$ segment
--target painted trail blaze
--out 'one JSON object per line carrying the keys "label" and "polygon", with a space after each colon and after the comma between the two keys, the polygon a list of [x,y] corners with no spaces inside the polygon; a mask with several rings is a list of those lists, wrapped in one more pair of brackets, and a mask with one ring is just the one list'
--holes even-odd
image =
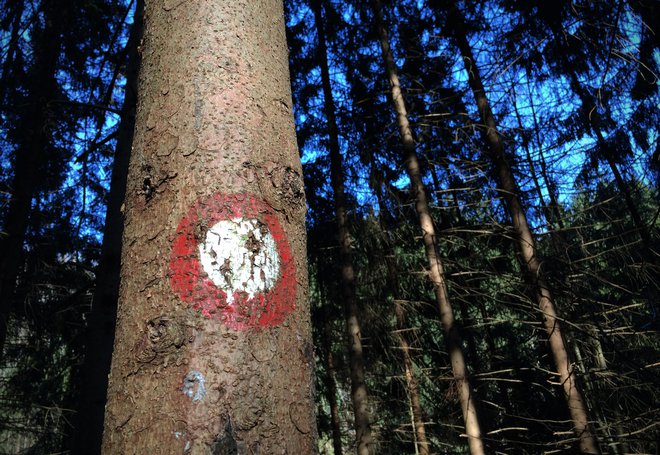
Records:
{"label": "painted trail blaze", "polygon": [[180,297],[209,318],[218,319],[235,331],[279,325],[295,309],[296,289],[295,266],[289,243],[273,209],[261,200],[250,194],[226,194],[218,193],[196,203],[183,218],[179,224],[173,244],[170,262],[171,286]]}

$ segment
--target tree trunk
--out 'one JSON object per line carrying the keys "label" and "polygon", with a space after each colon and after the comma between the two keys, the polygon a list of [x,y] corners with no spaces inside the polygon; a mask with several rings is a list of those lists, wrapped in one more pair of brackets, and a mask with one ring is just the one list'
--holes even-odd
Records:
{"label": "tree trunk", "polygon": [[335,372],[336,368],[332,348],[332,341],[331,326],[328,318],[325,322],[324,332],[323,347],[324,360],[326,372],[324,379],[326,386],[330,408],[331,425],[334,455],[343,455],[343,451],[341,435],[341,428],[339,414],[339,407],[337,399],[337,387],[335,379]]}
{"label": "tree trunk", "polygon": [[555,304],[541,267],[541,261],[538,257],[533,236],[529,227],[526,215],[521,202],[515,178],[504,154],[504,148],[481,79],[478,69],[474,64],[474,60],[465,29],[464,19],[458,9],[453,8],[450,20],[454,28],[454,35],[465,65],[468,76],[468,82],[475,98],[482,124],[482,133],[490,148],[489,158],[495,166],[500,185],[499,192],[506,202],[522,258],[529,279],[533,281],[536,288],[536,298],[543,317],[543,324],[549,338],[550,348],[559,374],[576,435],[579,439],[580,450],[584,453],[600,453],[596,437],[590,425],[586,401],[577,385],[576,374],[570,360],[566,344],[563,338]]}
{"label": "tree trunk", "polygon": [[2,20],[12,24],[9,27],[11,31],[4,57],[4,61],[2,65],[2,74],[0,74],[0,105],[4,105],[8,104],[5,98],[9,87],[8,82],[12,76],[15,76],[14,71],[16,63],[16,56],[19,50],[21,30],[21,19],[23,14],[24,8],[23,2],[17,1],[13,2],[6,2],[5,6],[6,10]]}
{"label": "tree trunk", "polygon": [[51,116],[49,103],[56,97],[58,90],[56,74],[61,44],[60,30],[62,25],[63,6],[56,1],[50,1],[43,4],[44,28],[35,32],[32,40],[34,64],[31,69],[30,82],[27,106],[21,116],[25,126],[25,131],[22,144],[18,146],[13,167],[14,171],[12,192],[2,232],[0,247],[2,254],[0,258],[0,360],[2,359],[7,333],[7,326],[14,301],[14,294],[23,258],[23,247],[28,227],[32,201],[37,191],[40,170],[48,159],[48,148],[51,140],[49,127]]}
{"label": "tree trunk", "polygon": [[471,455],[485,454],[485,451],[475,401],[469,382],[467,369],[458,328],[455,324],[453,310],[448,295],[443,266],[436,248],[436,234],[420,172],[420,168],[413,137],[398,77],[397,69],[392,56],[379,0],[372,1],[388,79],[391,87],[393,104],[396,114],[402,143],[406,168],[411,184],[416,203],[415,207],[422,232],[422,236],[429,265],[429,277],[435,289],[436,299],[439,308],[441,321],[450,358],[454,378],[459,395]]}
{"label": "tree trunk", "polygon": [[[619,438],[612,435],[613,425],[608,420],[598,400],[596,400],[592,409],[593,414],[597,416],[601,429],[601,433],[604,433],[603,443],[609,450],[612,455],[619,455],[622,453]],[[594,374],[584,360],[579,344],[574,344],[573,348],[575,355],[575,361],[587,378],[585,382],[585,388],[593,398],[598,396],[598,385],[594,377],[588,377]],[[606,362],[597,354],[594,358],[598,369],[598,373],[602,373],[607,369]],[[599,343],[597,330],[590,330],[596,328],[591,326],[588,333],[591,338],[589,344]],[[598,354],[602,355],[602,348],[599,346]]]}
{"label": "tree trunk", "polygon": [[188,1],[146,1],[134,146],[131,154],[126,192],[121,274],[116,334],[108,392],[103,449],[104,454],[312,453],[316,451],[316,431],[313,398],[313,350],[310,333],[305,245],[305,202],[292,113],[282,3],[276,0],[235,3],[206,0]]}
{"label": "tree trunk", "polygon": [[[596,137],[597,143],[603,154],[603,156],[613,174],[617,187],[624,197],[625,202],[631,217],[646,250],[650,249],[652,240],[648,227],[641,217],[635,203],[629,187],[620,172],[616,163],[615,158],[617,151],[613,149],[607,142],[603,133],[601,116],[598,110],[598,106],[593,98],[584,87],[579,80],[575,71],[570,70],[571,66],[564,50],[559,52],[563,64],[566,69],[565,74],[569,79],[571,87],[575,92],[580,100],[582,105],[580,110],[585,123],[592,131]],[[561,32],[555,24],[553,31],[555,39],[560,39]],[[570,42],[566,47],[570,47]]]}
{"label": "tree trunk", "polygon": [[81,455],[100,453],[102,441],[104,413],[114,338],[119,288],[123,225],[123,217],[121,209],[125,196],[127,175],[135,125],[135,110],[137,99],[137,81],[140,59],[138,48],[142,35],[144,0],[137,0],[133,24],[127,45],[128,59],[125,75],[127,81],[113,165],[108,205],[106,211],[102,250],[98,268],[96,272],[96,285],[88,318],[85,358],[81,370],[81,385],[74,437],[73,453]]}
{"label": "tree trunk", "polygon": [[334,197],[335,214],[337,227],[341,270],[341,292],[345,313],[351,381],[351,391],[355,420],[356,442],[356,454],[361,455],[368,455],[372,441],[370,417],[368,405],[368,395],[365,380],[363,353],[358,306],[355,290],[355,274],[353,264],[351,242],[344,189],[344,175],[339,143],[334,101],[331,88],[326,47],[324,25],[321,8],[321,0],[312,0],[311,4],[314,12],[319,44],[319,58],[321,70],[325,112],[327,121],[330,159],[331,181]]}
{"label": "tree trunk", "polygon": [[395,313],[397,324],[397,332],[400,346],[404,362],[404,371],[409,398],[412,411],[413,430],[415,437],[416,454],[423,455],[429,455],[429,443],[427,439],[420,398],[420,394],[418,382],[414,372],[414,367],[410,351],[410,347],[405,333],[408,329],[406,319],[405,311],[400,302],[395,300]]}
{"label": "tree trunk", "polygon": [[642,0],[629,0],[628,3],[633,11],[638,15],[643,24],[639,45],[639,52],[636,78],[635,83],[631,91],[634,100],[641,100],[650,97],[657,91],[658,81],[658,75],[651,69],[655,66],[654,53],[659,46],[658,35],[660,31],[660,18],[657,12],[657,4],[654,2],[649,2]]}
{"label": "tree trunk", "polygon": [[[526,158],[531,179],[533,183],[537,198],[538,198],[540,207],[547,224],[551,237],[555,235],[554,217],[547,204],[546,204],[542,189],[536,170],[536,166],[533,159],[531,150],[530,141],[523,135],[521,138],[521,145],[525,152]],[[515,87],[512,87],[513,99],[511,103],[513,107],[519,130],[524,133],[524,127],[521,115],[517,105],[517,101],[515,98]],[[533,116],[534,114],[534,107],[533,101],[529,103]],[[536,119],[534,119],[535,125],[536,123]]]}
{"label": "tree trunk", "polygon": [[[406,333],[409,329],[405,310],[401,302],[398,298],[399,290],[397,269],[394,258],[395,254],[391,244],[385,233],[383,223],[383,217],[380,216],[379,233],[384,246],[384,256],[387,269],[387,288],[394,302],[394,311],[396,322],[396,334],[403,357],[403,366],[410,406],[415,447],[415,453],[419,455],[428,455],[430,448],[426,432],[421,403],[419,384],[414,369],[410,346]],[[386,209],[380,184],[375,189],[380,214]]]}
{"label": "tree trunk", "polygon": [[564,224],[557,193],[557,186],[549,177],[540,135],[541,128],[539,124],[535,106],[530,89],[530,80],[531,72],[527,68],[526,73],[527,77],[526,84],[530,102],[530,107],[534,125],[534,131],[536,142],[536,146],[539,152],[540,170],[550,201],[550,211],[551,219],[547,219],[551,226],[551,230],[555,225],[560,229],[564,230]]}

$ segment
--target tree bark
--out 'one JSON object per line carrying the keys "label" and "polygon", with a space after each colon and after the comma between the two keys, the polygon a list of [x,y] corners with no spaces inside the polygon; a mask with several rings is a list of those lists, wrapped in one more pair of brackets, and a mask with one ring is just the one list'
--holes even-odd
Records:
{"label": "tree bark", "polygon": [[135,123],[135,111],[137,99],[137,84],[140,59],[138,46],[142,37],[144,0],[137,0],[135,10],[133,24],[127,44],[128,58],[125,74],[126,86],[112,172],[110,190],[103,234],[103,242],[92,303],[88,319],[84,362],[81,369],[80,394],[75,427],[73,453],[81,455],[100,453],[102,442],[104,413],[114,339],[119,289],[123,225],[123,215],[121,209],[125,196],[129,161],[132,146]]}
{"label": "tree bark", "polygon": [[305,200],[293,120],[282,5],[279,0],[239,2],[146,0],[134,144],[128,174],[116,335],[109,384],[103,445],[103,454],[312,453],[317,450],[313,395],[313,348],[311,344],[305,246]]}
{"label": "tree bark", "polygon": [[39,171],[49,157],[50,131],[49,125],[51,118],[49,102],[57,96],[58,87],[56,78],[57,64],[61,49],[61,41],[62,11],[64,7],[57,0],[43,3],[44,28],[34,33],[32,40],[34,64],[31,69],[30,82],[27,106],[21,116],[25,126],[23,143],[18,146],[14,163],[14,171],[12,191],[0,241],[0,250],[2,254],[0,258],[0,360],[2,359],[7,333],[7,326],[14,302],[14,294],[24,255],[23,247],[28,227],[32,201],[36,194],[39,180]]}
{"label": "tree bark", "polygon": [[521,202],[518,188],[512,170],[505,157],[503,144],[482,83],[479,71],[474,62],[474,58],[467,37],[464,18],[455,6],[451,12],[450,21],[453,25],[454,36],[464,62],[468,77],[468,82],[475,98],[482,124],[482,133],[490,148],[488,157],[495,166],[500,186],[498,190],[506,202],[509,213],[511,217],[516,238],[528,277],[535,284],[537,301],[543,317],[543,324],[549,338],[549,344],[561,381],[576,436],[578,437],[580,450],[584,453],[600,453],[596,436],[590,424],[586,402],[577,384],[576,377],[563,336],[554,301],[541,267],[541,261],[538,257],[533,236],[528,224],[527,217]]}
{"label": "tree bark", "polygon": [[412,191],[415,196],[415,207],[422,232],[422,237],[429,266],[429,277],[434,287],[442,325],[449,354],[454,378],[459,395],[471,455],[485,454],[485,452],[475,399],[469,383],[467,367],[462,349],[459,331],[455,323],[453,311],[448,295],[443,266],[436,247],[436,234],[420,172],[420,167],[411,128],[398,77],[398,72],[391,51],[379,0],[372,0],[373,7],[388,79],[391,86],[393,105],[397,118],[407,173],[411,181]]}
{"label": "tree bark", "polygon": [[341,292],[345,313],[351,381],[351,391],[355,420],[356,442],[356,454],[361,455],[368,455],[372,444],[371,421],[368,404],[368,392],[366,386],[359,314],[355,288],[355,275],[352,256],[352,249],[344,188],[344,174],[339,142],[334,100],[332,93],[329,73],[325,32],[320,0],[312,0],[311,4],[314,12],[319,44],[319,57],[324,97],[324,110],[327,120],[330,160],[331,182],[333,189],[341,272]]}

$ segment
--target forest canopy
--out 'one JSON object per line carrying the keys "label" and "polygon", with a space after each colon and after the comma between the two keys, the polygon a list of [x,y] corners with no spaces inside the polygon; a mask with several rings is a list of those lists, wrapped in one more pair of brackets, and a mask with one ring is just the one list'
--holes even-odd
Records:
{"label": "forest canopy", "polygon": [[[651,0],[542,1],[485,0],[476,2],[437,0],[364,1],[286,0],[284,6],[293,105],[279,101],[294,118],[306,200],[308,299],[311,311],[319,454],[451,454],[656,453],[660,439],[660,107],[660,10]],[[0,0],[0,454],[86,453],[81,437],[100,437],[115,326],[121,251],[124,201],[137,102],[146,81],[137,82],[142,48],[142,0]],[[149,168],[139,190],[147,202],[173,177]],[[216,68],[238,76],[248,67]]]}

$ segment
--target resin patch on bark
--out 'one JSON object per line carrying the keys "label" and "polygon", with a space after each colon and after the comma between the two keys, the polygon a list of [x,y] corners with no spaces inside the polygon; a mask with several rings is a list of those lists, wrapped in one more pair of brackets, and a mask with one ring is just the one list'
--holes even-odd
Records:
{"label": "resin patch on bark", "polygon": [[251,194],[226,194],[218,193],[195,204],[179,224],[172,248],[170,263],[170,281],[173,289],[182,300],[189,303],[207,317],[220,320],[234,330],[241,330],[279,325],[295,307],[296,290],[295,265],[289,243],[273,208]]}

